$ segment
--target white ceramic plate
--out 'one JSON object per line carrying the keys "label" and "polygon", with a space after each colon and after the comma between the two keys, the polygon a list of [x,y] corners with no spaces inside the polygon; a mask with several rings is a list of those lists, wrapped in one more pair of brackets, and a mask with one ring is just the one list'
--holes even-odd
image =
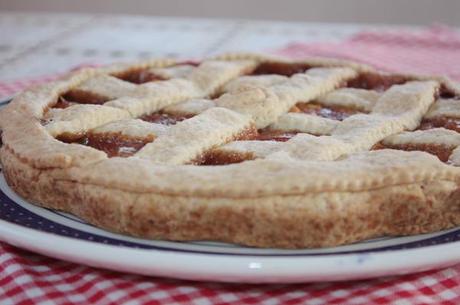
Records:
{"label": "white ceramic plate", "polygon": [[283,283],[343,280],[402,274],[449,266],[460,262],[460,228],[435,233],[409,237],[377,239],[347,246],[324,249],[300,250],[257,249],[219,243],[205,242],[192,242],[186,243],[176,242],[154,241],[129,237],[105,231],[94,227],[71,215],[37,207],[23,200],[10,189],[1,174],[0,179],[0,239],[13,245],[46,255],[73,262],[125,272],[185,279],[233,282],[270,282]]}
{"label": "white ceramic plate", "polygon": [[[276,283],[313,282],[358,279],[403,274],[450,266],[460,262],[460,227],[436,233],[406,237],[377,239],[346,246],[323,249],[288,250],[272,249],[258,249],[213,242],[172,242],[147,240],[116,234],[96,228],[71,215],[38,207],[22,199],[9,188],[0,171],[0,240],[19,247],[57,258],[82,264],[125,272],[185,279],[229,282]],[[0,106],[8,103],[10,99],[0,100]]]}

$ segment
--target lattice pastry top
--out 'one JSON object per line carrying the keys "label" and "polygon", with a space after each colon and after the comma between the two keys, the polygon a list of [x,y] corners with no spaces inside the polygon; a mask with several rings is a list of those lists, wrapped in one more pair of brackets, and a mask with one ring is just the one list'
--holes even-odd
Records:
{"label": "lattice pastry top", "polygon": [[178,62],[171,60],[155,60],[132,65],[118,65],[95,69],[83,69],[57,81],[30,89],[17,96],[0,114],[3,145],[0,155],[7,181],[18,193],[42,205],[74,213],[99,226],[139,236],[179,240],[209,239],[272,247],[309,247],[335,245],[386,234],[413,234],[446,228],[460,223],[458,192],[460,154],[460,87],[447,78],[385,74],[366,66],[340,60],[310,59],[300,61],[250,54],[229,54],[199,62]]}

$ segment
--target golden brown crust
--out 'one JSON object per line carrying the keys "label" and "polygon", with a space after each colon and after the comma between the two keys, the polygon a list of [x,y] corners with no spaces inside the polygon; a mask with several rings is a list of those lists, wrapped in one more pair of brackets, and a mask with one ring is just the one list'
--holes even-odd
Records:
{"label": "golden brown crust", "polygon": [[[35,203],[75,214],[98,226],[114,231],[142,237],[178,240],[208,239],[261,247],[297,248],[334,246],[377,236],[425,233],[460,225],[460,169],[451,165],[460,164],[460,148],[453,132],[442,132],[454,149],[448,166],[427,153],[390,150],[367,151],[376,143],[386,139],[394,141],[412,137],[400,132],[415,129],[435,101],[435,94],[442,86],[460,95],[459,86],[444,78],[405,76],[411,81],[394,86],[382,93],[351,89],[328,95],[345,82],[364,72],[377,73],[369,67],[343,61],[318,59],[295,62],[312,68],[305,72],[273,79],[245,77],[252,80],[224,86],[262,61],[290,63],[284,59],[254,55],[232,54],[211,60],[197,68],[191,67],[179,78],[138,85],[128,84],[129,97],[117,91],[105,105],[73,105],[65,109],[48,110],[63,93],[80,86],[90,91],[99,82],[110,81],[104,94],[108,94],[113,83],[122,81],[100,76],[147,68],[162,68],[174,65],[172,61],[154,61],[135,65],[83,70],[58,81],[30,89],[21,94],[0,113],[3,145],[0,158],[8,184],[23,197]],[[195,115],[193,119],[160,129],[159,138],[129,158],[109,158],[104,152],[78,144],[67,144],[52,138],[68,132],[79,133],[117,130],[129,125],[138,138],[151,136],[153,126],[133,121],[137,116],[167,108],[176,109],[175,103],[205,98],[223,93],[213,101],[207,100],[181,105]],[[339,104],[345,93],[346,103],[361,106],[369,114],[356,114],[340,122],[332,122],[301,114],[286,114],[296,103],[317,99],[326,103]],[[319,137],[301,133],[283,144],[258,141],[226,143],[253,125],[261,128],[290,129],[299,124],[301,131],[324,135]],[[211,150],[219,154],[234,153],[242,163],[220,166],[198,166],[187,164]]]}
{"label": "golden brown crust", "polygon": [[46,207],[70,212],[97,226],[116,232],[142,237],[175,240],[216,240],[260,247],[299,248],[336,246],[378,236],[418,234],[449,228],[460,224],[460,192],[456,182],[441,180],[391,186],[360,192],[332,192],[301,195],[271,196],[256,198],[212,198],[132,192],[94,185],[54,179],[52,171],[34,169],[19,160],[4,149],[1,153],[5,176],[9,185],[26,199]]}

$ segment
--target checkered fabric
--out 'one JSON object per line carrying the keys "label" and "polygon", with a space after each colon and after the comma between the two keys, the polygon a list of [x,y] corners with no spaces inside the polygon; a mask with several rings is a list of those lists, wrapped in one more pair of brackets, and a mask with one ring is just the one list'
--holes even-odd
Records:
{"label": "checkered fabric", "polygon": [[30,86],[55,79],[57,77],[51,76],[47,76],[35,79],[16,80],[18,81],[10,82],[6,83],[0,82],[0,97],[4,98],[9,97],[25,88],[26,87]]}
{"label": "checkered fabric", "polygon": [[60,261],[21,250],[8,245],[0,245],[0,304],[43,304],[127,304],[131,305],[150,304],[192,304],[196,305],[255,304],[273,305],[280,304],[303,304],[308,305],[331,304],[394,304],[398,305],[421,304],[460,304],[460,266],[439,271],[434,271],[404,276],[364,281],[313,284],[277,285],[256,285],[201,283],[146,277],[116,273]]}
{"label": "checkered fabric", "polygon": [[313,44],[293,43],[278,51],[280,54],[295,58],[305,57],[306,55],[344,58],[368,64],[382,70],[393,72],[439,75],[447,75],[456,80],[460,81],[460,33],[443,26],[434,26],[424,31],[414,32],[401,31],[384,33],[378,32],[363,32],[342,43],[321,43]]}
{"label": "checkered fabric", "polygon": [[[394,304],[398,305],[413,304],[460,304],[460,265],[446,269],[396,277],[371,280],[333,283],[282,285],[259,285],[200,283],[123,274],[92,268],[41,256],[0,243],[0,305],[15,304],[131,304],[222,304],[303,304],[307,305],[320,304]],[[310,45],[295,43],[278,52],[293,57],[312,55],[343,57],[367,63],[392,71],[411,71],[419,73],[433,73],[446,74],[460,81],[460,35],[447,28],[435,27],[426,31],[417,33],[362,33],[345,42],[338,44],[325,43]],[[50,79],[50,78],[26,80],[0,85],[0,96],[10,95],[28,85]]]}

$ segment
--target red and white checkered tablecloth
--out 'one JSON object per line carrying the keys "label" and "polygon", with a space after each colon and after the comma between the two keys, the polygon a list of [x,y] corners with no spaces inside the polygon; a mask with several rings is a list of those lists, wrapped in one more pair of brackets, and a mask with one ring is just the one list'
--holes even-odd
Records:
{"label": "red and white checkered tablecloth", "polygon": [[[83,266],[38,255],[0,243],[0,305],[15,304],[128,304],[132,305],[143,304],[263,304],[267,305],[282,304],[304,304],[308,305],[321,304],[395,304],[399,305],[414,304],[460,304],[460,265],[446,269],[396,277],[352,282],[282,285],[257,285],[235,284],[201,283],[124,274]],[[342,43],[324,43],[309,45],[294,43],[278,52],[295,58],[310,55],[340,57],[364,62],[391,71],[407,71],[432,74],[446,74],[460,81],[460,35],[452,30],[444,27],[433,27],[418,33],[361,33]],[[50,77],[0,84],[0,96],[10,95],[28,85],[50,79]]]}

